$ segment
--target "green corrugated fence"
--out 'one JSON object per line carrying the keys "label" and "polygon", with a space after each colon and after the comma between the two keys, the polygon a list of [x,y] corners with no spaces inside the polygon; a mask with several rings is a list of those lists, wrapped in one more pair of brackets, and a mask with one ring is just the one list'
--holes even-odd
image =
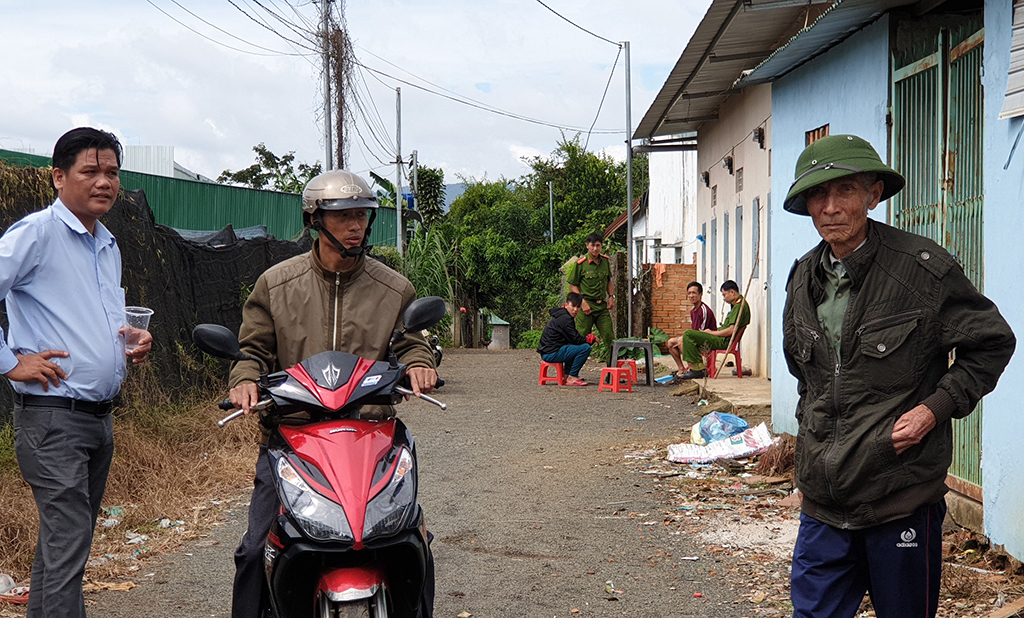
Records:
{"label": "green corrugated fence", "polygon": [[[301,195],[173,178],[128,171],[121,171],[121,187],[126,190],[144,190],[157,223],[174,228],[205,231],[217,231],[230,224],[237,229],[264,224],[270,234],[279,239],[293,239],[302,232]],[[373,226],[370,240],[371,244],[394,246],[396,225],[394,209],[381,211]],[[51,165],[50,157],[0,150],[0,158],[12,165],[27,167],[47,167]]]}

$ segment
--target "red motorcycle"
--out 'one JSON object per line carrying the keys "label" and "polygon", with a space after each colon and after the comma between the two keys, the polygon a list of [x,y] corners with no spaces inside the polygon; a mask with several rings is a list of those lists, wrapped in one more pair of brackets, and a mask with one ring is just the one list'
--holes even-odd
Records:
{"label": "red motorcycle", "polygon": [[[347,353],[330,351],[317,354],[286,370],[270,374],[264,370],[258,384],[261,398],[255,408],[272,431],[268,444],[269,461],[281,506],[265,544],[266,610],[260,614],[275,617],[339,618],[344,617],[415,617],[432,615],[433,587],[432,558],[422,510],[417,501],[417,459],[413,436],[397,417],[385,421],[359,420],[359,409],[365,405],[395,405],[414,393],[402,385],[406,367],[398,362],[391,345],[405,334],[434,326],[445,314],[444,302],[437,297],[414,300],[404,314],[405,331],[395,331],[389,344],[389,361],[375,361]],[[204,324],[193,329],[193,342],[203,351],[222,359],[257,360],[241,352],[236,336],[223,326]],[[238,410],[217,424],[221,426],[244,414]],[[289,425],[297,412],[305,415],[302,424]],[[423,394],[419,397],[446,410],[445,405]],[[234,409],[228,399],[220,407]]]}

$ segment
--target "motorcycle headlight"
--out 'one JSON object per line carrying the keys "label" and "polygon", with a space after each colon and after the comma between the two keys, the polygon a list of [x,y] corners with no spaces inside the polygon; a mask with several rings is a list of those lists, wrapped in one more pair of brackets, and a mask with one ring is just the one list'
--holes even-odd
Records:
{"label": "motorcycle headlight", "polygon": [[277,464],[277,474],[280,481],[279,490],[281,501],[302,529],[310,538],[323,541],[328,540],[353,541],[353,534],[343,508],[314,491],[304,480],[288,461],[286,457],[281,456]]}
{"label": "motorcycle headlight", "polygon": [[364,538],[393,534],[399,531],[409,512],[415,506],[416,488],[416,477],[413,457],[407,449],[401,448],[397,464],[388,485],[367,504],[364,529]]}

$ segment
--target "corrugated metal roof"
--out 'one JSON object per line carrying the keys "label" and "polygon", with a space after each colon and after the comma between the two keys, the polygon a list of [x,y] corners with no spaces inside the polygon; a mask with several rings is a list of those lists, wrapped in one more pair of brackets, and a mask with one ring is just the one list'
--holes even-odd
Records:
{"label": "corrugated metal roof", "polygon": [[717,119],[717,111],[724,100],[733,92],[734,84],[743,72],[756,66],[803,26],[808,18],[812,20],[832,2],[784,0],[714,0],[694,33],[659,93],[639,124],[633,138],[642,139],[694,131],[705,122]]}
{"label": "corrugated metal roof", "polygon": [[800,31],[787,43],[774,52],[749,73],[737,82],[737,87],[745,87],[770,82],[784,75],[843,41],[848,37],[893,8],[913,4],[918,0],[839,0],[809,26]]}

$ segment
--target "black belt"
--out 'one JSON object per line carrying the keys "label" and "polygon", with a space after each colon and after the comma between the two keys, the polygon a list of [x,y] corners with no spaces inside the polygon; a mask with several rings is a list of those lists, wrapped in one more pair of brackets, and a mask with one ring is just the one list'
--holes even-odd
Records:
{"label": "black belt", "polygon": [[62,408],[86,413],[101,417],[107,415],[112,411],[113,401],[94,402],[54,396],[46,396],[26,395],[15,393],[15,403],[24,407],[41,407]]}

